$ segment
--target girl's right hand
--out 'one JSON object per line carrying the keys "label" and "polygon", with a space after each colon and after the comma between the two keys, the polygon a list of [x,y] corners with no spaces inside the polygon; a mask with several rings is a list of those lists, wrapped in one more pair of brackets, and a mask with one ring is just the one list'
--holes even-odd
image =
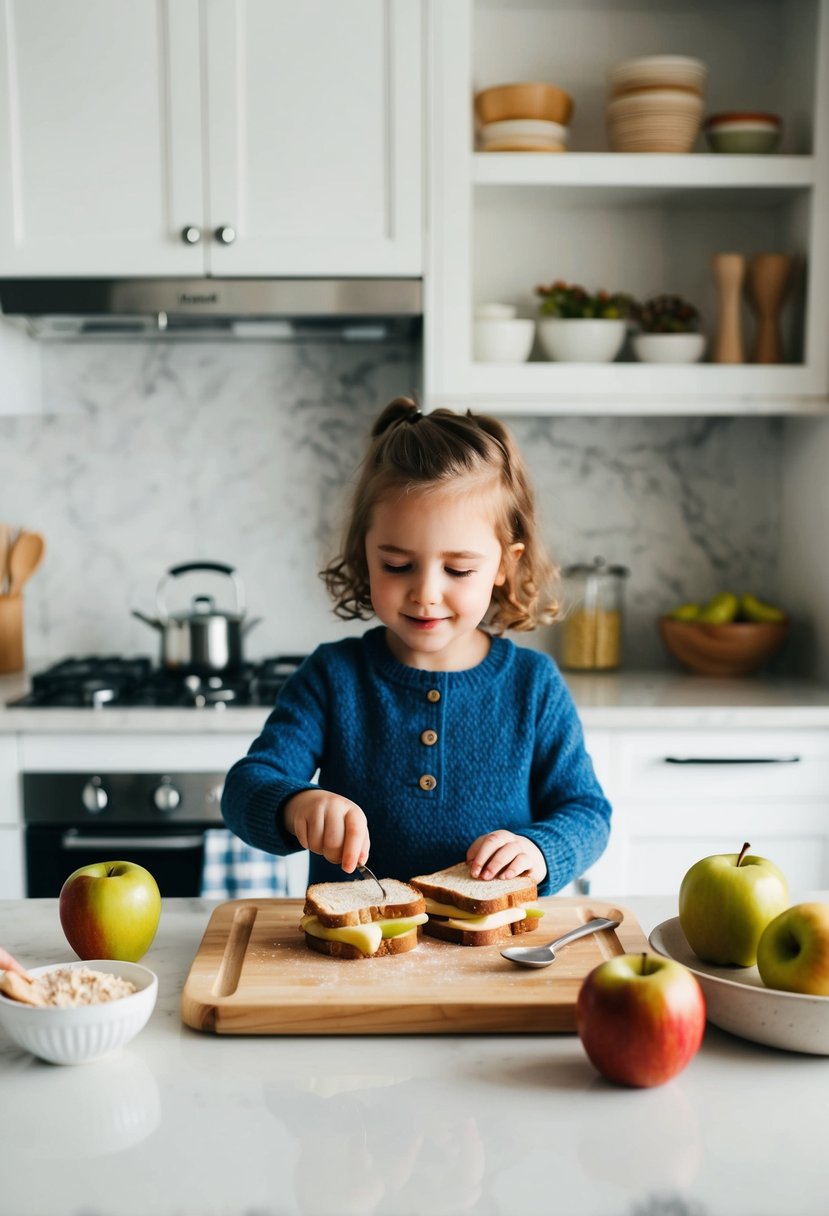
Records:
{"label": "girl's right hand", "polygon": [[319,789],[301,791],[289,799],[284,808],[285,828],[296,837],[302,847],[325,857],[330,863],[339,865],[349,874],[359,865],[365,864],[369,856],[370,842],[366,816],[359,806],[335,793]]}

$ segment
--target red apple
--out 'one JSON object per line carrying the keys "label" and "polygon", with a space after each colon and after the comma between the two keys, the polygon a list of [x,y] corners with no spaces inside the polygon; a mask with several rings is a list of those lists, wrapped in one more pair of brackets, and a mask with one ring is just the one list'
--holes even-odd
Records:
{"label": "red apple", "polygon": [[644,953],[636,955],[621,955],[599,965],[587,975],[578,993],[576,1009],[577,1030],[588,1057],[601,1074],[613,1082],[634,1087],[649,1087],[662,1084],[681,1071],[696,1053],[702,1040],[705,1023],[705,1001],[698,981],[686,967],[670,959]]}
{"label": "red apple", "polygon": [[62,927],[69,944],[81,959],[112,959],[135,962],[142,958],[152,944],[159,922],[161,910],[160,892],[153,876],[143,867],[127,861],[97,862],[77,869],[64,881],[59,900],[59,914]]}

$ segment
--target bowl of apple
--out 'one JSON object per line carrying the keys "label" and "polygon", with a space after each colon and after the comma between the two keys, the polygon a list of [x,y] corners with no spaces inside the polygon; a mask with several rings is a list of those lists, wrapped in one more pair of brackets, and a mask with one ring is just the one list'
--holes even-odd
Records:
{"label": "bowl of apple", "polygon": [[711,855],[695,863],[684,876],[679,895],[679,916],[661,923],[650,933],[649,943],[658,954],[682,964],[697,977],[705,997],[707,1019],[714,1025],[740,1037],[780,1049],[829,1056],[829,904],[817,902],[790,904],[786,876],[771,860],[749,853],[750,845],[746,842],[739,853]]}
{"label": "bowl of apple", "polygon": [[685,603],[658,619],[658,628],[666,649],[685,668],[695,674],[712,677],[728,678],[749,675],[762,669],[780,650],[789,632],[790,621],[783,611],[750,593],[738,596],[730,592],[722,592],[703,604]]}

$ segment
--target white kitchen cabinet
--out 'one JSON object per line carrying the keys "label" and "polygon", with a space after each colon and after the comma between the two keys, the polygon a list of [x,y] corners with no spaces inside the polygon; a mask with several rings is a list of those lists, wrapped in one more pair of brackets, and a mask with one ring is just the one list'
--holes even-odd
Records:
{"label": "white kitchen cabinet", "polygon": [[18,741],[15,735],[0,736],[0,899],[19,898],[23,896],[23,869],[22,840],[18,769]]}
{"label": "white kitchen cabinet", "polygon": [[609,849],[588,875],[593,893],[676,894],[687,868],[708,854],[738,852],[747,839],[754,852],[773,859],[786,872],[792,893],[818,888],[829,882],[829,731],[779,728],[775,729],[679,730],[649,731],[622,730],[613,733],[610,758],[601,780],[614,807]]}
{"label": "white kitchen cabinet", "polygon": [[[670,5],[613,0],[575,6],[570,0],[461,0],[451,5],[433,4],[430,15],[430,247],[426,281],[425,380],[427,404],[524,414],[809,414],[829,411],[829,363],[824,331],[829,295],[822,268],[829,263],[829,9],[828,0],[678,0]],[[644,297],[661,293],[681,294],[698,305],[709,338],[716,329],[718,302],[709,260],[718,251],[791,253],[797,263],[783,317],[785,363],[779,365],[637,364],[625,353],[613,364],[564,364],[533,357],[524,364],[477,363],[472,354],[472,317],[475,306],[497,301],[516,305],[520,316],[536,316],[535,285],[559,279]],[[786,130],[780,154],[765,156],[715,155],[699,149],[686,155],[609,153],[604,128],[607,71],[614,62],[636,55],[669,52],[700,57],[708,66],[706,111],[767,109],[782,114]],[[563,87],[575,98],[569,151],[565,154],[475,152],[472,100],[477,89],[518,80],[545,80]],[[749,352],[756,321],[746,302],[742,319]]]}
{"label": "white kitchen cabinet", "polygon": [[280,276],[419,275],[421,271],[421,0],[304,0],[158,0],[0,0],[3,45],[0,63],[0,273],[10,276]]}

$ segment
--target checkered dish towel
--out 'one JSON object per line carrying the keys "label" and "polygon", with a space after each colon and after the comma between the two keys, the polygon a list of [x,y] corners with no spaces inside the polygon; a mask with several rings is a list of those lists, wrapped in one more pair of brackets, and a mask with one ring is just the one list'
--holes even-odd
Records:
{"label": "checkered dish towel", "polygon": [[209,899],[262,898],[287,896],[287,871],[285,859],[249,846],[228,829],[209,829],[204,834],[204,855],[200,896]]}

